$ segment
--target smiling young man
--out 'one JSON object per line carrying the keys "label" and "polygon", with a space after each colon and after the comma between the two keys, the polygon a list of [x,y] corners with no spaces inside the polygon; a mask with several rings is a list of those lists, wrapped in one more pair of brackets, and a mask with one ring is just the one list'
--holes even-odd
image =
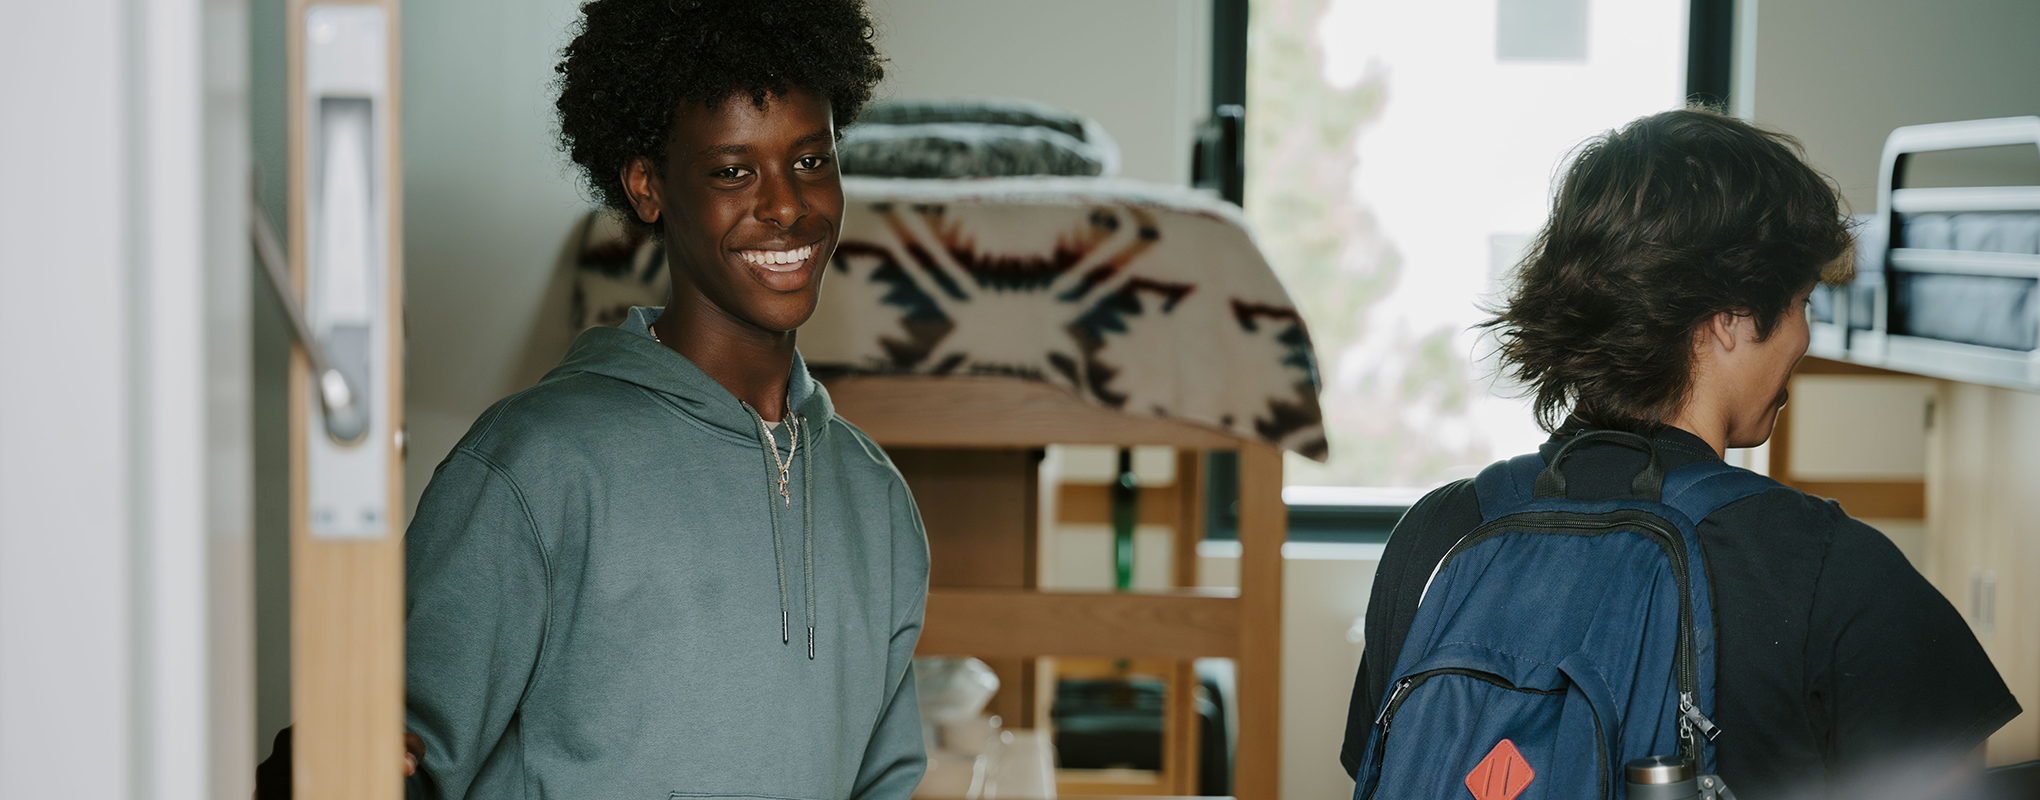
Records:
{"label": "smiling young man", "polygon": [[434,473],[407,537],[407,720],[417,765],[412,787],[430,798],[627,797],[907,798],[926,767],[910,666],[926,596],[927,543],[906,486],[877,446],[837,416],[795,352],[796,330],[814,310],[845,206],[834,159],[835,132],[863,106],[882,72],[866,10],[856,1],[599,0],[583,7],[584,21],[558,67],[561,140],[603,203],[664,240],[674,289],[665,309],[634,309],[622,327],[588,330],[546,379],[490,408]]}
{"label": "smiling young man", "polygon": [[[1512,375],[1531,389],[1539,423],[1554,436],[1540,451],[1547,460],[1573,436],[1602,428],[1649,435],[1664,471],[1766,442],[1785,400],[1790,373],[1808,348],[1807,301],[1824,272],[1847,263],[1851,241],[1832,185],[1800,160],[1791,138],[1705,111],[1681,110],[1644,117],[1587,145],[1564,176],[1548,222],[1491,326],[1500,332],[1500,355]],[[1903,756],[1929,764],[1969,752],[2020,710],[1962,618],[1885,537],[1830,502],[1781,486],[1729,504],[1698,526],[1715,616],[1717,771],[1743,800],[1821,796]],[[1460,481],[1425,496],[1397,525],[1378,568],[1365,621],[1366,643],[1352,698],[1343,762],[1354,773],[1433,568],[1482,518],[1470,481]],[[1625,498],[1646,455],[1621,447],[1582,448],[1563,463],[1571,498]]]}

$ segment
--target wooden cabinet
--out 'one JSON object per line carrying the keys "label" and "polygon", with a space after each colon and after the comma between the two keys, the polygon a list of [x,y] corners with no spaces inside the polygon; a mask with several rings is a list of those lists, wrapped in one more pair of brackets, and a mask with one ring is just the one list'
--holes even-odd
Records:
{"label": "wooden cabinet", "polygon": [[1987,762],[1994,766],[2040,758],[2040,394],[1942,380],[1937,389],[1928,449],[1927,563],[1923,571],[1964,616],[2025,711],[1989,740]]}

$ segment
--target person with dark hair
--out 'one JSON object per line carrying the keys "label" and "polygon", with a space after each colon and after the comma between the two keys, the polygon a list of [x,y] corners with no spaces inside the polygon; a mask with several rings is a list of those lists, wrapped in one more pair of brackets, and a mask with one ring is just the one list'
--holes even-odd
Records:
{"label": "person with dark hair", "polygon": [[[1549,220],[1515,275],[1512,290],[1484,326],[1496,332],[1502,364],[1531,394],[1538,423],[1553,436],[1539,452],[1548,463],[1560,447],[1583,433],[1612,429],[1647,436],[1664,472],[1767,441],[1809,337],[1805,306],[1817,282],[1847,277],[1853,242],[1831,182],[1801,161],[1796,140],[1710,111],[1687,109],[1643,117],[1584,146],[1562,179]],[[1969,752],[2021,710],[1963,620],[1887,538],[1828,501],[1780,486],[1723,506],[1697,526],[1715,615],[1717,771],[1744,800],[1822,791],[1892,755],[1942,758]],[[1397,524],[1378,567],[1366,616],[1363,660],[1353,689],[1342,764],[1355,774],[1434,566],[1483,519],[1470,481],[1458,481],[1424,496]],[[1575,450],[1562,467],[1569,497],[1585,500],[1625,497],[1648,456],[1624,447],[1593,447]]]}
{"label": "person with dark hair", "polygon": [[927,765],[910,666],[927,593],[927,540],[906,484],[874,442],[833,413],[828,393],[809,376],[795,347],[796,330],[814,311],[845,206],[834,154],[838,132],[858,115],[884,71],[868,13],[859,0],[597,0],[584,5],[578,31],[556,68],[560,140],[601,203],[665,245],[673,290],[667,307],[633,309],[621,327],[589,329],[540,383],[494,404],[436,469],[406,536],[406,695],[413,791],[427,797],[660,797],[908,798]]}

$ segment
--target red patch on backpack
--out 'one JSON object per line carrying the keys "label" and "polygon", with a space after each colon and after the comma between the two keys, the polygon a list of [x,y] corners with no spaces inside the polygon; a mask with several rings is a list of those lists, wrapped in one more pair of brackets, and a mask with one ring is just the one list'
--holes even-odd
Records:
{"label": "red patch on backpack", "polygon": [[1466,777],[1465,784],[1476,800],[1512,800],[1533,781],[1535,773],[1510,740],[1504,738]]}

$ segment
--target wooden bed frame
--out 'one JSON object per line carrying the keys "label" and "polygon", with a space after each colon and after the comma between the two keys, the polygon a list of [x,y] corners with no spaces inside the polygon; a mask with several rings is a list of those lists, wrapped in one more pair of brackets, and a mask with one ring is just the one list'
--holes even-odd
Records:
{"label": "wooden bed frame", "polygon": [[[1093,406],[1055,386],[1009,377],[847,377],[826,383],[837,412],[886,448],[912,487],[930,537],[931,585],[919,654],[973,655],[991,663],[1007,680],[1019,676],[1018,722],[1032,727],[1043,704],[1032,665],[1041,657],[1089,657],[1165,661],[1174,665],[1172,685],[1189,686],[1189,658],[1230,657],[1237,663],[1237,737],[1233,773],[1234,795],[1247,800],[1275,800],[1278,794],[1283,563],[1287,516],[1281,497],[1282,456],[1275,446],[1187,423],[1130,416]],[[1043,591],[1037,588],[1038,468],[1032,454],[1049,444],[1166,445],[1179,449],[1179,527],[1174,590],[1134,592]],[[1238,590],[1194,589],[1195,541],[1202,536],[1198,466],[1205,450],[1240,451],[1239,505],[1240,575]],[[1185,693],[1178,691],[1165,718],[1164,787],[1176,794],[1195,793],[1195,741],[1176,732],[1195,730]]]}

